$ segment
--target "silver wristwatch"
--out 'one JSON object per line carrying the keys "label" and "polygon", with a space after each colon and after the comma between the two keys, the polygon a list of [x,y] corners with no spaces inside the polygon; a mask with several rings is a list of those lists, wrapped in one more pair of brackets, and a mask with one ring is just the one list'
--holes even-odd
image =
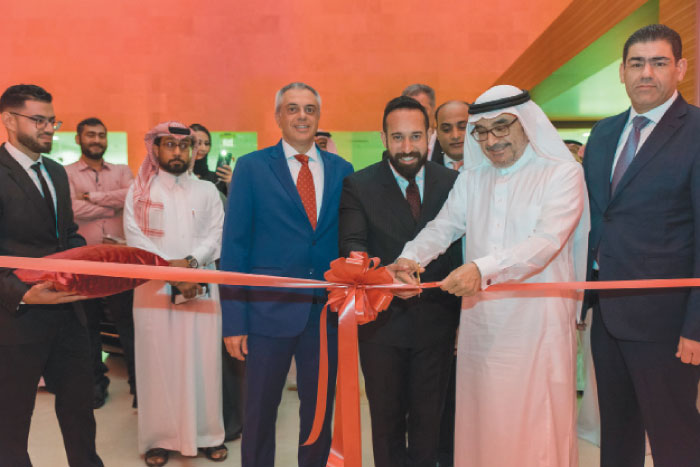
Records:
{"label": "silver wristwatch", "polygon": [[198,268],[199,262],[198,264],[198,260],[194,257],[195,256],[189,255],[184,258],[188,261],[188,267],[191,268]]}

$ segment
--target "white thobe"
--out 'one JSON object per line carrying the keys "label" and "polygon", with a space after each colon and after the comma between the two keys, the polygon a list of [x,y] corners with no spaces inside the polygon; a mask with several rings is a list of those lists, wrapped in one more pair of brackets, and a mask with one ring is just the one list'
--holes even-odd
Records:
{"label": "white thobe", "polygon": [[[463,299],[458,343],[455,442],[455,467],[575,467],[578,463],[575,424],[576,312],[580,297],[577,292],[481,292]],[[578,163],[539,157],[529,145],[522,157],[511,167],[502,170],[485,163],[460,174],[442,210],[404,249],[400,255],[426,265],[449,247],[452,242],[464,235],[466,240],[466,260],[475,262],[482,273],[482,290],[491,284],[507,282],[554,282],[574,280],[585,272],[585,248],[575,259],[574,242],[584,244],[588,233],[588,218],[581,218],[587,202],[582,169]]]}
{"label": "white thobe", "polygon": [[[178,305],[171,304],[171,287],[166,282],[153,280],[135,289],[133,310],[135,331],[135,364],[138,400],[138,446],[141,453],[156,447],[176,451],[188,456],[197,456],[197,448],[221,445],[224,439],[222,408],[221,353],[222,337],[219,292],[216,284],[209,284],[210,295]],[[127,244],[155,253],[168,260],[181,259],[192,254],[202,267],[214,268],[213,263],[219,257],[224,215],[221,201],[214,183],[197,179],[186,173],[178,177],[161,170],[154,178],[150,190],[152,199],[163,202],[162,226],[165,233],[161,238],[146,237],[135,222],[133,207],[133,185],[128,193],[125,204],[124,223]]]}

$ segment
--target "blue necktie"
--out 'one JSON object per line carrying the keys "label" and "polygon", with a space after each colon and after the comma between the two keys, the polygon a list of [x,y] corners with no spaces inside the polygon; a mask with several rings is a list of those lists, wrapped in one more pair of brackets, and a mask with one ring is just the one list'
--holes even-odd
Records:
{"label": "blue necktie", "polygon": [[650,121],[647,117],[637,115],[632,122],[633,127],[630,132],[627,140],[621,152],[614,170],[610,190],[611,196],[614,194],[618,184],[634,158],[639,144],[641,131]]}

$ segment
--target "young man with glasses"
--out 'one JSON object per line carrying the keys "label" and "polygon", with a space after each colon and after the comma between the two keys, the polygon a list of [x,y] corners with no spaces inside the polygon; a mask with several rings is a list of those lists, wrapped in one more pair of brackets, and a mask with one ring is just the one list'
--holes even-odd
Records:
{"label": "young man with glasses", "polygon": [[[92,407],[92,371],[85,315],[78,301],[84,298],[67,292],[53,291],[50,283],[41,283],[30,287],[19,280],[10,269],[1,269],[0,274],[0,466],[31,467],[27,443],[38,383],[41,375],[56,394],[55,410],[63,436],[68,462],[71,467],[99,467],[103,465],[95,450],[95,423]],[[73,221],[68,178],[62,166],[41,154],[50,152],[54,133],[62,124],[55,118],[51,94],[35,85],[15,85],[7,89],[0,98],[0,114],[9,139],[0,149],[0,255],[38,257],[85,245],[85,240],[77,233],[78,227]]]}
{"label": "young man with glasses", "polygon": [[521,292],[515,291],[481,291],[494,284],[513,282],[568,282],[584,278],[588,224],[587,202],[582,168],[573,158],[540,107],[530,100],[528,93],[512,86],[496,86],[479,97],[470,107],[464,154],[464,172],[460,175],[439,214],[403,250],[395,267],[399,278],[408,283],[416,282],[409,273],[428,265],[453,242],[465,234],[467,263],[448,274],[440,288],[463,298],[457,357],[457,394],[455,436],[455,467],[505,466],[534,467],[575,467],[578,463],[575,426],[576,412],[575,386],[576,348],[575,318],[580,295],[570,291]]}
{"label": "young man with glasses", "polygon": [[[138,424],[138,446],[148,466],[161,466],[167,462],[171,450],[186,456],[196,456],[199,448],[210,460],[222,461],[227,457],[222,414],[221,347],[221,318],[218,289],[215,284],[151,281],[134,290],[135,359],[137,391],[139,399]],[[194,138],[189,128],[178,122],[166,122],[158,125],[145,136],[147,155],[126,198],[124,214],[124,227],[127,244],[152,252],[170,261],[171,266],[213,269],[215,260],[219,257],[224,216],[222,203],[215,185],[195,177],[190,172],[194,162],[193,148]]]}

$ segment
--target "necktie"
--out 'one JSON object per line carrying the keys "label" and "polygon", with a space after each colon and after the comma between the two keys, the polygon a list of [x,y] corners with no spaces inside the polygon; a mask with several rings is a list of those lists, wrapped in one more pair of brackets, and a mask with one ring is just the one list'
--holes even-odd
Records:
{"label": "necktie", "polygon": [[41,164],[42,163],[38,162],[30,166],[36,173],[40,182],[43,194],[44,199],[55,223],[56,221],[56,216],[53,198],[52,197],[51,192],[45,179],[43,176],[41,169]]}
{"label": "necktie", "polygon": [[406,189],[406,198],[409,204],[410,209],[414,219],[417,221],[420,216],[421,208],[421,202],[419,189],[415,181],[415,178],[411,178],[409,181],[409,185]]}
{"label": "necktie", "polygon": [[464,162],[463,160],[458,160],[460,161],[454,161],[452,162],[452,166],[453,170],[459,171],[461,167],[462,167]]}
{"label": "necktie", "polygon": [[614,170],[611,185],[611,195],[614,194],[618,184],[635,156],[640,138],[641,131],[650,121],[649,119],[643,116],[637,116],[632,120],[633,127],[623,148],[618,159],[617,164]]}
{"label": "necktie", "polygon": [[294,156],[302,165],[298,176],[296,185],[303,205],[313,229],[315,229],[317,224],[317,219],[316,196],[313,178],[308,163],[310,156],[299,154]]}

